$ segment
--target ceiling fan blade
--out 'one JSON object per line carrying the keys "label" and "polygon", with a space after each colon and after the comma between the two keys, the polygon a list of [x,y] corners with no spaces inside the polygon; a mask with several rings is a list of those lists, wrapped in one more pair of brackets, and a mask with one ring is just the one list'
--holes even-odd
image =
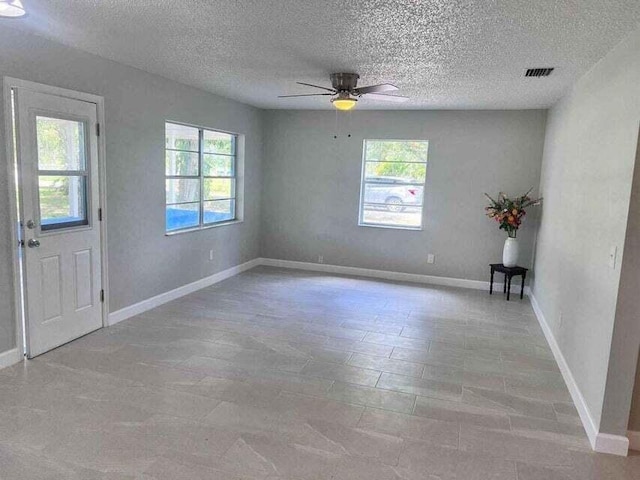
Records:
{"label": "ceiling fan blade", "polygon": [[409,97],[397,95],[391,95],[376,93],[369,93],[366,98],[377,100],[388,101],[392,102],[401,103],[409,100]]}
{"label": "ceiling fan blade", "polygon": [[397,91],[399,88],[394,85],[386,83],[356,88],[355,91],[358,94],[379,93],[384,92]]}
{"label": "ceiling fan blade", "polygon": [[332,96],[335,94],[331,93],[319,93],[315,94],[306,94],[286,95],[281,95],[277,97],[279,98],[284,98],[297,97],[316,96]]}
{"label": "ceiling fan blade", "polygon": [[329,91],[335,93],[336,93],[336,90],[332,88],[324,87],[302,82],[296,82],[297,84],[318,88]]}

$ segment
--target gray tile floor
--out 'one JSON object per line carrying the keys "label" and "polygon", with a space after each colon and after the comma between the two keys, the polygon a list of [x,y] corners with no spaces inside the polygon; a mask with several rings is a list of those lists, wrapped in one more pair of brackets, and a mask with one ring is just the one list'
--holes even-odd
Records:
{"label": "gray tile floor", "polygon": [[411,285],[277,269],[259,268],[73,342],[29,362],[0,371],[0,479],[226,479],[324,479],[346,480],[439,479],[476,480],[640,479],[640,457],[622,458],[591,453],[576,411],[527,300],[506,302],[502,296],[479,291]]}

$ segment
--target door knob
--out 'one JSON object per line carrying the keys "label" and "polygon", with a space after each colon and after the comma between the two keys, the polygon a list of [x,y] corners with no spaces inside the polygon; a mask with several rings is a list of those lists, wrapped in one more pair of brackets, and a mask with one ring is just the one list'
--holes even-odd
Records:
{"label": "door knob", "polygon": [[35,248],[40,247],[40,243],[39,240],[35,239],[31,239],[29,240],[28,240],[27,244],[29,248]]}
{"label": "door knob", "polygon": [[26,227],[29,229],[34,229],[36,226],[35,222],[32,220],[28,220],[26,223]]}

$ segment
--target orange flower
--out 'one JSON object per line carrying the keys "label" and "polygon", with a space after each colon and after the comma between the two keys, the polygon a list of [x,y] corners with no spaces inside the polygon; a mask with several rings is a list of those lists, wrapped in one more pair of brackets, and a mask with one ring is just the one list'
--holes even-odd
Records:
{"label": "orange flower", "polygon": [[518,214],[518,210],[514,208],[511,213],[513,214],[511,215],[516,215]]}
{"label": "orange flower", "polygon": [[510,216],[509,215],[508,220],[510,223],[514,221],[515,219],[515,217],[514,216]]}

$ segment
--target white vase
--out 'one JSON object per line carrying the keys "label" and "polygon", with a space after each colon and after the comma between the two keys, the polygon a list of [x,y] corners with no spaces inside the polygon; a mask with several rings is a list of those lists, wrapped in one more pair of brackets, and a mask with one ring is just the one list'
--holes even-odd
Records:
{"label": "white vase", "polygon": [[519,246],[516,238],[508,237],[505,241],[503,252],[503,265],[506,267],[513,267],[517,265],[519,249]]}

